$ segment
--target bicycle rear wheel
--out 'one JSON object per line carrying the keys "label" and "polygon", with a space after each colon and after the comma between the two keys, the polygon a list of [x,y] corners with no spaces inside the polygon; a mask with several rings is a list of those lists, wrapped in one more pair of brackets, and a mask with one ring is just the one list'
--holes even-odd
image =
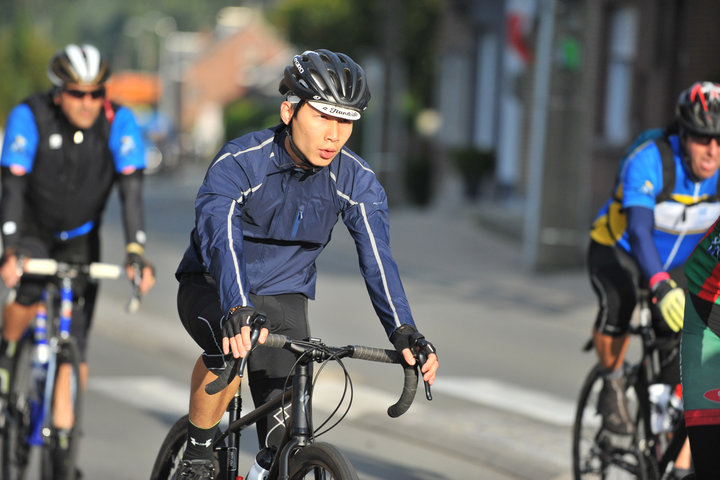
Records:
{"label": "bicycle rear wheel", "polygon": [[636,432],[632,435],[615,435],[602,428],[602,419],[597,410],[597,399],[603,384],[600,367],[597,365],[588,373],[579,395],[572,437],[572,452],[573,474],[575,480],[588,480],[595,479],[612,480],[639,479],[644,480],[655,478],[655,475],[648,476],[652,468],[642,447],[646,444],[645,438],[644,425],[639,419],[644,417],[634,389],[630,386],[626,391],[631,418],[635,419]]}
{"label": "bicycle rear wheel", "polygon": [[32,388],[31,370],[32,350],[33,346],[30,337],[24,337],[18,344],[13,360],[7,409],[2,431],[0,452],[1,478],[9,480],[24,480],[30,454],[30,446],[28,442],[31,429],[31,409],[29,401]]}
{"label": "bicycle rear wheel", "polygon": [[289,466],[290,476],[290,480],[357,480],[358,478],[356,471],[345,455],[333,445],[325,443],[318,443],[305,446],[290,458]]}
{"label": "bicycle rear wheel", "polygon": [[[67,434],[62,436],[54,429],[52,437],[43,446],[41,450],[41,480],[75,480],[77,476],[77,459],[79,447],[80,427],[84,393],[81,385],[80,374],[80,357],[78,348],[74,340],[70,338],[62,342],[57,355],[57,364],[52,381],[53,388],[57,388],[59,371],[61,366],[67,366],[70,370],[71,407],[73,411],[74,425]],[[53,413],[56,406],[56,399],[54,395],[50,406],[50,425],[54,425]]]}

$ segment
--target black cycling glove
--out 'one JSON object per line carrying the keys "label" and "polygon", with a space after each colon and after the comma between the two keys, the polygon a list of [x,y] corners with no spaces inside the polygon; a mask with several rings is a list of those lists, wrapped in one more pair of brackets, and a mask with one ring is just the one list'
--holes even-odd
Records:
{"label": "black cycling glove", "polygon": [[428,356],[432,353],[437,355],[436,350],[432,343],[428,342],[422,334],[418,332],[416,328],[409,324],[403,324],[394,331],[390,336],[390,340],[398,352],[402,352],[405,348],[410,348],[414,355],[421,351],[423,353]]}
{"label": "black cycling glove", "polygon": [[222,327],[223,337],[231,338],[237,335],[239,335],[243,326],[250,326],[257,322],[262,326],[265,322],[265,315],[263,312],[257,311],[254,307],[246,306],[232,309]]}
{"label": "black cycling glove", "polygon": [[125,266],[137,266],[141,273],[146,266],[151,268],[155,275],[155,269],[153,265],[149,262],[142,256],[137,253],[127,253],[125,262]]}

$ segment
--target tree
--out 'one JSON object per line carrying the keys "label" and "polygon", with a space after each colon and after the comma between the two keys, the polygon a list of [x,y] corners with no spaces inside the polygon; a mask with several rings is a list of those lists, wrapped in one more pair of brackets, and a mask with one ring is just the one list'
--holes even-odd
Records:
{"label": "tree", "polygon": [[[130,18],[150,16],[158,17],[169,16],[174,19],[178,30],[194,31],[213,29],[218,11],[227,3],[223,0],[205,0],[201,2],[188,2],[184,0],[126,0],[122,2],[99,2],[91,0],[10,0],[3,4],[3,13],[0,17],[0,61],[5,74],[0,85],[0,126],[4,123],[11,108],[31,93],[48,88],[50,84],[45,73],[49,59],[56,50],[69,43],[92,43],[107,55],[113,67],[116,54],[131,57],[120,49],[135,47],[126,35],[125,26]],[[136,67],[131,64],[128,68]]]}
{"label": "tree", "polygon": [[[278,2],[275,8],[269,12],[269,19],[279,30],[286,33],[290,42],[303,49],[327,48],[345,53],[356,59],[361,59],[367,53],[373,53],[381,57],[384,48],[385,10],[386,0],[286,0]],[[396,46],[400,60],[408,73],[410,101],[406,104],[414,113],[424,105],[430,105],[433,96],[434,47],[442,0],[397,0],[398,10],[394,15],[398,22],[397,28],[400,44]]]}
{"label": "tree", "polygon": [[[398,139],[408,132],[414,137],[414,120],[422,110],[432,104],[436,32],[443,0],[283,0],[269,14],[270,21],[281,31],[286,32],[290,42],[303,49],[326,48],[344,53],[361,62],[371,54],[386,65],[383,81],[370,87],[375,95],[386,100],[381,104],[381,126],[378,150],[389,161],[384,165],[385,171],[379,175],[393,201],[404,200],[403,185],[410,185],[406,190],[421,189],[429,195],[427,178],[433,175],[417,152],[397,151],[403,148]],[[401,117],[404,131],[398,131],[393,117]],[[408,84],[399,91],[395,90],[402,75]],[[358,134],[353,136],[356,141],[364,135],[360,128]],[[420,140],[412,137],[407,144],[416,144]],[[426,204],[429,198],[423,198],[415,203]],[[411,191],[409,198],[414,199]]]}
{"label": "tree", "polygon": [[48,88],[50,84],[46,76],[47,63],[55,48],[43,29],[31,24],[27,17],[19,17],[13,26],[0,28],[0,62],[3,66],[3,71],[7,72],[0,84],[0,118],[5,119],[14,105],[27,96],[36,91]]}

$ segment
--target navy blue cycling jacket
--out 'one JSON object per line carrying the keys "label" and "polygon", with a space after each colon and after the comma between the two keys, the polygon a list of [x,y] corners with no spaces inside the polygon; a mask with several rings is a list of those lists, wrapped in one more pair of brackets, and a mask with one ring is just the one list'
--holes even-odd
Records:
{"label": "navy blue cycling jacket", "polygon": [[233,307],[251,305],[248,294],[267,295],[301,293],[313,300],[316,287],[316,259],[330,240],[333,228],[340,215],[356,244],[360,267],[374,308],[389,336],[401,324],[414,324],[397,266],[392,257],[389,241],[389,215],[385,191],[366,162],[347,148],[343,148],[329,166],[312,172],[297,167],[284,147],[285,132],[283,124],[273,128],[249,134],[229,142],[221,149],[210,166],[198,193],[195,206],[196,220],[190,243],[176,273],[178,277],[185,273],[209,272],[218,285],[222,310],[226,313]]}

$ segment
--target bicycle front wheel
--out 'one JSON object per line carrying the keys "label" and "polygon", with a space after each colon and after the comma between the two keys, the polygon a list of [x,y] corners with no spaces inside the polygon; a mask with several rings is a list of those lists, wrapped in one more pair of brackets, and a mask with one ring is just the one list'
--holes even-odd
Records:
{"label": "bicycle front wheel", "polygon": [[[43,446],[41,453],[41,480],[75,480],[77,476],[77,460],[79,445],[81,412],[84,393],[82,388],[80,376],[80,355],[75,341],[71,338],[62,343],[56,358],[57,364],[52,380],[53,392],[58,391],[61,371],[69,372],[69,406],[72,410],[73,426],[69,431],[60,432],[53,428],[53,435]],[[59,405],[67,405],[68,398],[63,399],[53,394],[50,409],[50,425],[55,425],[54,414]]]}
{"label": "bicycle front wheel", "polygon": [[343,453],[331,444],[323,443],[318,443],[305,446],[289,459],[290,480],[358,480],[357,474],[351,463]]}
{"label": "bicycle front wheel", "polygon": [[21,480],[25,478],[30,452],[29,438],[31,429],[31,406],[29,400],[33,386],[31,376],[32,342],[29,337],[24,337],[18,344],[13,360],[13,366],[10,379],[10,389],[6,411],[1,413],[5,416],[1,439],[2,444],[0,448],[1,478],[9,480]]}
{"label": "bicycle front wheel", "polygon": [[630,415],[635,421],[636,430],[634,435],[616,435],[602,428],[602,418],[597,409],[598,397],[603,384],[600,366],[596,365],[588,374],[579,394],[575,419],[572,435],[572,457],[574,480],[589,480],[594,479],[613,480],[648,479],[648,461],[641,447],[645,442],[643,422],[638,420],[642,414],[634,389],[630,386],[626,391]]}

